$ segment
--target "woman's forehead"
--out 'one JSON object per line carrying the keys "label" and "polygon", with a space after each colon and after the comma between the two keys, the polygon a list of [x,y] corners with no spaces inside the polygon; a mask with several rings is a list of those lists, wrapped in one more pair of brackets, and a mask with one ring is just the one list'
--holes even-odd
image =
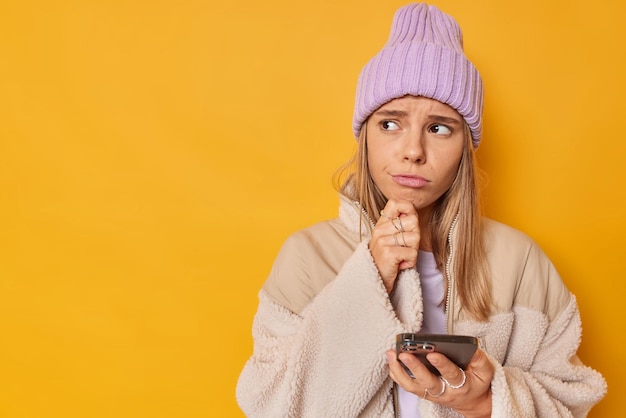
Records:
{"label": "woman's forehead", "polygon": [[447,116],[462,119],[462,116],[452,107],[446,104],[433,99],[422,96],[417,96],[408,95],[391,100],[383,105],[378,109],[374,113],[393,111],[398,111],[409,112],[415,110],[433,112]]}

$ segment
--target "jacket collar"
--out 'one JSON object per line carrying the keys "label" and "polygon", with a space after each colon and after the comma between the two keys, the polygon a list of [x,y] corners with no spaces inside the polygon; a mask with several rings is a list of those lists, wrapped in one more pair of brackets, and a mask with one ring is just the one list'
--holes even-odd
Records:
{"label": "jacket collar", "polygon": [[362,238],[369,238],[374,225],[373,221],[359,203],[340,193],[339,218],[350,232],[361,235]]}

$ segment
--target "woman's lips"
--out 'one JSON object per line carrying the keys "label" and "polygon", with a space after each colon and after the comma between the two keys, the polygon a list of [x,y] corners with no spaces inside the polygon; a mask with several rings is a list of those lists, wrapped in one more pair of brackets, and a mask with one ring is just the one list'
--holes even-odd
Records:
{"label": "woman's lips", "polygon": [[415,188],[420,188],[426,185],[429,181],[423,178],[418,176],[404,175],[393,175],[392,178],[397,184],[408,187]]}

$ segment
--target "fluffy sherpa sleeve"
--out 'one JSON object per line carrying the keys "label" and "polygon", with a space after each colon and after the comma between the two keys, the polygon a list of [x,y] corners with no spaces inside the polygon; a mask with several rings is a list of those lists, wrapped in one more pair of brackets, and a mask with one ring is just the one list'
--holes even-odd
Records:
{"label": "fluffy sherpa sleeve", "polygon": [[[492,416],[510,418],[533,417],[585,417],[593,405],[606,394],[606,382],[598,372],[582,364],[576,355],[581,339],[581,321],[575,297],[568,291],[552,263],[536,244],[529,242],[518,264],[512,259],[507,260],[507,268],[517,271],[510,280],[503,270],[493,270],[501,273],[496,277],[500,282],[501,288],[514,289],[507,294],[503,289],[495,295],[500,301],[507,300],[509,305],[501,307],[501,312],[492,316],[487,324],[465,321],[456,324],[455,329],[457,333],[483,336],[487,353],[495,368],[495,375],[492,381]],[[456,413],[433,404],[424,405],[424,416],[445,417],[460,417]]]}
{"label": "fluffy sherpa sleeve", "polygon": [[529,247],[517,289],[513,309],[514,321],[510,333],[505,360],[499,359],[492,385],[494,416],[519,417],[585,417],[592,406],[605,396],[606,382],[598,372],[581,364],[576,354],[581,341],[582,330],[579,310],[574,296],[569,292],[548,256],[533,242]]}
{"label": "fluffy sherpa sleeve", "polygon": [[581,364],[576,354],[581,338],[581,326],[579,313],[575,298],[571,296],[567,305],[557,317],[551,321],[534,310],[526,308],[515,308],[516,321],[528,324],[534,324],[534,331],[527,327],[519,327],[513,330],[512,340],[518,345],[517,354],[509,356],[503,364],[496,363],[496,372],[492,383],[493,397],[493,416],[520,417],[585,417],[592,406],[605,396],[606,382],[598,372]]}
{"label": "fluffy sherpa sleeve", "polygon": [[[377,417],[393,416],[391,386],[384,352],[393,346],[396,334],[407,329],[400,319],[383,286],[366,244],[362,242],[337,275],[298,315],[275,302],[263,289],[260,293],[260,303],[253,324],[254,351],[240,375],[236,393],[239,405],[248,417],[327,417],[331,416],[352,417],[360,416]],[[407,291],[416,278],[404,279]],[[418,290],[413,288],[414,297],[419,298]],[[411,316],[410,309],[401,310]],[[306,262],[291,264],[305,266]],[[304,272],[292,271],[296,276]],[[410,304],[416,305],[415,298]]]}

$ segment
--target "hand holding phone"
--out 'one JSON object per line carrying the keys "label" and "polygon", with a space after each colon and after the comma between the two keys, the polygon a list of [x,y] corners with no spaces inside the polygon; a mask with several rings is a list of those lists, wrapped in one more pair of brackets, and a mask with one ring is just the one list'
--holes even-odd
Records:
{"label": "hand holding phone", "polygon": [[458,366],[464,370],[466,369],[478,346],[478,338],[470,336],[461,335],[433,334],[401,333],[396,336],[396,352],[398,357],[402,353],[408,353],[413,354],[434,374],[438,376],[440,375],[439,371],[427,360],[426,355],[432,352],[438,352],[444,355]]}

